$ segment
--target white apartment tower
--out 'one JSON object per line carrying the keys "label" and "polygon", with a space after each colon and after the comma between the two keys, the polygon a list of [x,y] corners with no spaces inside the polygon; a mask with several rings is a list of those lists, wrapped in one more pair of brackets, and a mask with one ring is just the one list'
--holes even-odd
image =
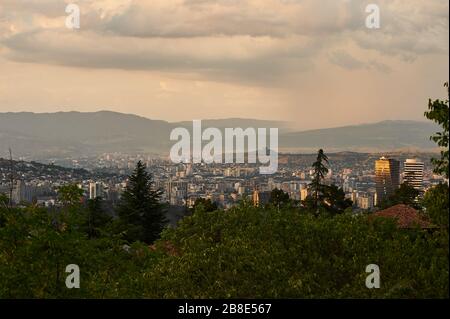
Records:
{"label": "white apartment tower", "polygon": [[423,190],[423,181],[424,163],[420,162],[415,159],[407,159],[404,163],[404,174],[403,178],[404,182],[408,184],[418,190],[421,191]]}
{"label": "white apartment tower", "polygon": [[92,181],[89,185],[89,199],[93,200],[94,199],[102,196],[102,193],[101,184],[93,182]]}

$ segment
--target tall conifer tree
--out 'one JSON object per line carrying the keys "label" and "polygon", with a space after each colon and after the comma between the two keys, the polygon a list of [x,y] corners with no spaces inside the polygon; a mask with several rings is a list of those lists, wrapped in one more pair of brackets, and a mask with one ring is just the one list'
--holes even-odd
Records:
{"label": "tall conifer tree", "polygon": [[135,170],[129,178],[129,182],[122,196],[118,211],[119,216],[122,223],[126,228],[126,238],[130,241],[140,241],[148,243],[153,243],[159,236],[166,223],[163,206],[160,202],[162,192],[155,189],[151,173],[146,172],[147,166],[140,161],[136,165]]}

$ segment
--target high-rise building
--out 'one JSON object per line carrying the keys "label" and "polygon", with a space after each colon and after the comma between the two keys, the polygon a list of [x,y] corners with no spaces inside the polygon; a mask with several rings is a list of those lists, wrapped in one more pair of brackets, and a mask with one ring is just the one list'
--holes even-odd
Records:
{"label": "high-rise building", "polygon": [[32,202],[33,198],[35,194],[34,188],[26,184],[26,183],[21,180],[18,180],[14,186],[12,194],[12,201],[17,204],[19,204],[22,202],[28,202],[28,203]]}
{"label": "high-rise building", "polygon": [[102,196],[102,191],[101,186],[99,183],[91,182],[89,185],[89,199],[93,200],[94,199]]}
{"label": "high-rise building", "polygon": [[357,190],[352,190],[352,192],[350,198],[354,204],[356,204],[358,199],[358,194]]}
{"label": "high-rise building", "polygon": [[387,158],[383,156],[378,160],[375,161],[375,176],[377,199],[377,204],[386,199],[393,194],[400,184],[400,162],[394,159]]}
{"label": "high-rise building", "polygon": [[306,199],[308,195],[308,190],[307,188],[303,183],[300,190],[300,200],[302,200],[302,201]]}
{"label": "high-rise building", "polygon": [[415,159],[407,159],[404,163],[404,174],[403,178],[404,182],[418,190],[421,191],[423,190],[423,181],[424,163],[420,162]]}
{"label": "high-rise building", "polygon": [[365,210],[372,209],[374,206],[374,197],[372,194],[368,193],[363,193],[365,194],[360,194],[357,199],[356,205],[360,208]]}
{"label": "high-rise building", "polygon": [[186,176],[192,176],[193,174],[193,169],[192,164],[187,164],[186,169]]}
{"label": "high-rise building", "polygon": [[256,189],[253,193],[252,200],[253,198],[253,204],[256,206],[264,205],[270,202],[271,192],[267,191],[262,192],[257,190]]}

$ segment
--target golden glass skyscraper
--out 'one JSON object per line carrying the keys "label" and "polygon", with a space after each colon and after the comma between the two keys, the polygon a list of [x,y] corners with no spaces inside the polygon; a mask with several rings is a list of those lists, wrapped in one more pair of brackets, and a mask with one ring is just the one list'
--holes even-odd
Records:
{"label": "golden glass skyscraper", "polygon": [[384,157],[379,158],[381,159],[375,161],[375,176],[377,199],[377,204],[386,199],[393,194],[400,184],[400,164],[397,160]]}

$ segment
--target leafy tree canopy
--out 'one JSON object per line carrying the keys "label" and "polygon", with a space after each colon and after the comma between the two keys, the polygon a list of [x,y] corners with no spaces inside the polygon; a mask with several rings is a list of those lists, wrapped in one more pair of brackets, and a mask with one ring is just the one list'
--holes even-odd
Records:
{"label": "leafy tree canopy", "polygon": [[[442,131],[438,132],[434,135],[429,138],[438,144],[439,147],[444,148],[441,152],[441,159],[433,159],[432,161],[435,167],[434,170],[435,173],[443,175],[448,179],[449,177],[449,101],[448,99],[444,101],[439,99],[433,100],[429,99],[428,107],[429,111],[425,112],[425,117],[437,123],[442,127]],[[448,82],[444,84],[447,88],[447,92],[449,92],[449,87]]]}
{"label": "leafy tree canopy", "polygon": [[283,207],[290,205],[292,201],[290,199],[288,194],[282,190],[276,188],[271,191],[269,202],[273,206],[278,208]]}
{"label": "leafy tree canopy", "polygon": [[211,199],[199,198],[197,199],[196,199],[193,207],[193,211],[200,210],[200,209],[205,211],[206,212],[212,212],[217,210],[219,208],[218,207],[217,203],[211,201]]}
{"label": "leafy tree canopy", "polygon": [[399,204],[404,204],[415,208],[420,209],[418,198],[420,192],[410,185],[406,183],[402,183],[399,188],[395,190],[396,191],[379,205],[383,209]]}
{"label": "leafy tree canopy", "polygon": [[441,183],[426,192],[422,203],[426,209],[426,214],[430,217],[432,221],[438,225],[447,227],[448,229],[449,223],[449,187],[447,184]]}

